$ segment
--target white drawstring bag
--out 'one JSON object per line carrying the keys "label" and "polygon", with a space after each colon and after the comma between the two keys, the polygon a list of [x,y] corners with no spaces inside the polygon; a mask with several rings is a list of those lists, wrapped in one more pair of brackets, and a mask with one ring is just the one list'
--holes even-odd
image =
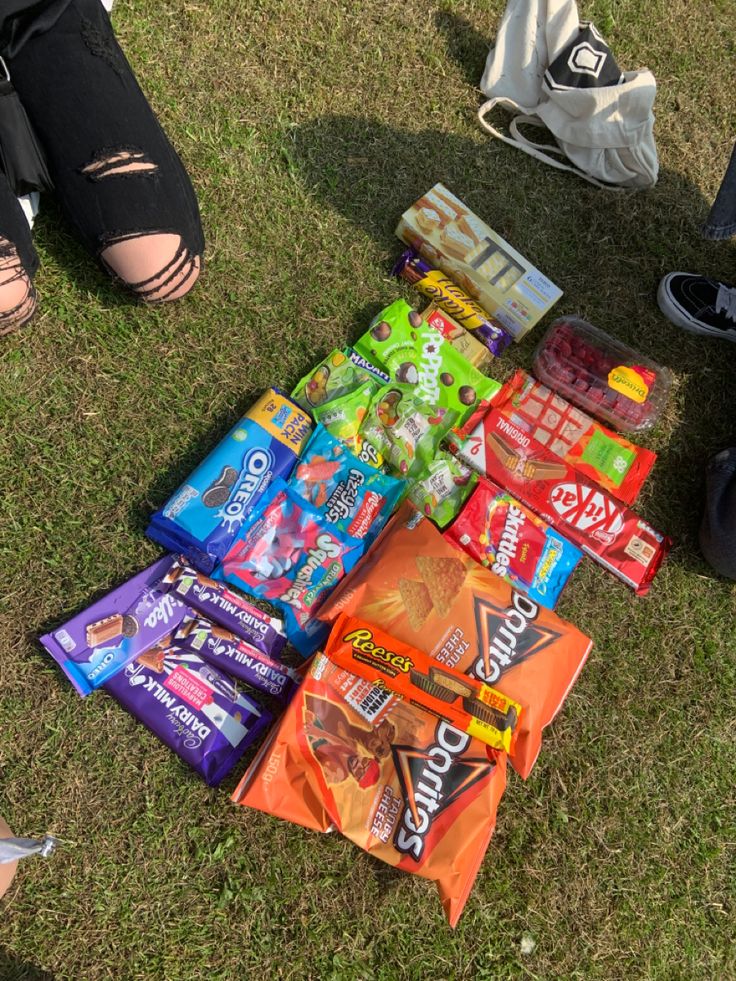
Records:
{"label": "white drawstring bag", "polygon": [[[481,127],[495,137],[558,169],[572,171],[597,186],[611,189],[652,187],[657,181],[658,161],[653,132],[656,81],[649,69],[621,73],[605,41],[591,24],[580,22],[575,0],[509,0],[481,80],[481,88],[487,99],[478,112]],[[488,122],[489,113],[499,105],[513,114],[507,135]],[[556,143],[537,143],[525,137],[519,128],[525,124],[550,131]]]}

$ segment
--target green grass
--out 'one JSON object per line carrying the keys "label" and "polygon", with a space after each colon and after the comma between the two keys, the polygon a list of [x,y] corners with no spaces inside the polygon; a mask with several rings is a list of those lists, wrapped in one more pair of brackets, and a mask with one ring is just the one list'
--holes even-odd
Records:
{"label": "green grass", "polygon": [[[650,66],[658,77],[657,134],[662,171],[656,190],[633,196],[602,193],[486,138],[476,126],[477,82],[503,6],[501,0],[389,0],[373,5],[350,0],[119,0],[114,22],[142,83],[191,171],[200,199],[207,236],[206,271],[194,295],[181,306],[151,311],[133,304],[104,279],[48,206],[38,225],[40,317],[0,349],[0,551],[4,583],[0,622],[0,810],[18,834],[56,833],[64,842],[52,860],[27,862],[1,904],[0,978],[5,981],[51,976],[59,981],[231,981],[236,978],[400,979],[710,979],[734,977],[735,587],[711,578],[697,551],[703,461],[733,439],[735,348],[701,342],[668,326],[653,301],[658,277],[678,267],[736,279],[734,247],[703,242],[698,233],[727,162],[736,125],[732,80],[736,10],[726,0],[600,0],[580,5],[606,32],[623,67]],[[592,564],[577,574],[560,611],[592,635],[596,647],[527,784],[511,776],[493,841],[457,931],[448,930],[432,885],[378,864],[336,836],[319,836],[230,804],[226,790],[210,791],[103,694],[81,702],[36,645],[35,637],[158,554],[143,535],[147,516],[266,385],[290,386],[317,360],[364,329],[370,314],[402,292],[386,273],[399,248],[391,233],[401,210],[440,178],[566,291],[559,312],[579,313],[672,367],[677,381],[665,419],[647,441],[661,456],[639,509],[677,542],[649,597],[640,600]],[[532,337],[498,368],[531,364]]]}

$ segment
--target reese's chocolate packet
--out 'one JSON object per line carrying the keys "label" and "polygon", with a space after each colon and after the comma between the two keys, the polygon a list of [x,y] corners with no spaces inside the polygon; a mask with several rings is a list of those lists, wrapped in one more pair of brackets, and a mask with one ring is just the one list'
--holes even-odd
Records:
{"label": "reese's chocolate packet", "polygon": [[433,656],[439,664],[449,665],[493,687],[525,706],[509,759],[522,778],[529,776],[541,746],[542,730],[555,718],[586,660],[593,642],[576,628],[468,557],[446,540],[433,524],[405,501],[363,561],[349,578],[331,595],[317,616],[332,623],[342,611],[377,625],[392,635]]}

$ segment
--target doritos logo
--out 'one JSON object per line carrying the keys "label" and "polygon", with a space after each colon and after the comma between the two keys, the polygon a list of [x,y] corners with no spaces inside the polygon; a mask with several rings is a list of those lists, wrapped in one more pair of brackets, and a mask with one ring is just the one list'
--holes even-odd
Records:
{"label": "doritos logo", "polygon": [[480,656],[468,673],[488,684],[493,684],[510,668],[539,653],[559,638],[561,634],[547,626],[534,623],[541,609],[533,600],[513,590],[511,606],[502,610],[485,599],[475,598],[476,632]]}
{"label": "doritos logo", "polygon": [[436,818],[475,784],[492,773],[495,766],[486,758],[459,759],[471,741],[471,736],[442,721],[436,727],[434,743],[425,749],[407,746],[392,746],[393,761],[400,781],[405,807],[393,842],[397,850],[412,857],[417,863],[422,857],[427,837]]}

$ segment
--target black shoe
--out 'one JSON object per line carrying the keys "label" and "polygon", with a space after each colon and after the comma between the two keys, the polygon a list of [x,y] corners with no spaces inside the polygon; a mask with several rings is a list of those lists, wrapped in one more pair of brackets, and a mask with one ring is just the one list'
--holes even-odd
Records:
{"label": "black shoe", "polygon": [[667,275],[660,282],[657,296],[659,307],[667,318],[677,326],[694,333],[736,341],[736,288],[710,278],[676,272]]}

